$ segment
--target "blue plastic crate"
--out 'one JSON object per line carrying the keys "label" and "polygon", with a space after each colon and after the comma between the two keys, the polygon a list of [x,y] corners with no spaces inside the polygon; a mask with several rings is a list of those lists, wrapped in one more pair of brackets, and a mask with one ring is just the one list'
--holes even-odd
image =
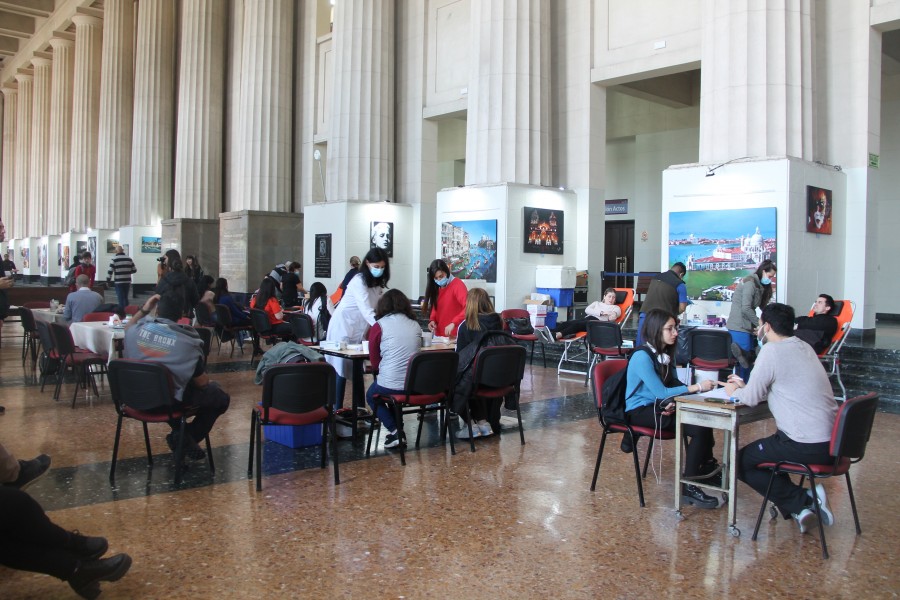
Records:
{"label": "blue plastic crate", "polygon": [[557,323],[558,313],[556,312],[548,312],[545,316],[545,326],[552,329],[556,327]]}
{"label": "blue plastic crate", "polygon": [[322,425],[317,423],[308,425],[296,426],[284,426],[264,425],[263,428],[265,439],[284,445],[290,448],[299,448],[320,445],[322,441]]}
{"label": "blue plastic crate", "polygon": [[547,294],[553,299],[555,306],[566,307],[572,306],[574,301],[574,288],[564,289],[566,288],[537,288],[537,292],[543,294]]}

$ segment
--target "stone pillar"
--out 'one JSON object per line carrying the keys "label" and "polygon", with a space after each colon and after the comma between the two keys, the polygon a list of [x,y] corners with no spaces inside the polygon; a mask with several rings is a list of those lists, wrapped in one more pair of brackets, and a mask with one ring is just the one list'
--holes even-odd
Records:
{"label": "stone pillar", "polygon": [[73,105],[70,189],[69,228],[80,232],[96,225],[96,183],[98,146],[100,68],[102,37],[102,21],[96,17],[84,15],[74,15],[73,20],[76,26],[76,36],[73,87]]}
{"label": "stone pillar", "polygon": [[174,214],[176,218],[215,219],[222,210],[222,188],[225,28],[227,5],[219,0],[193,0],[182,5],[181,45],[174,196]]}
{"label": "stone pillar", "polygon": [[334,55],[333,96],[330,113],[327,166],[331,175],[326,181],[327,201],[361,200],[370,201],[390,201],[394,199],[394,123],[395,119],[394,60],[395,1],[391,0],[353,0],[334,4]]}
{"label": "stone pillar", "polygon": [[174,107],[174,76],[175,8],[174,0],[141,0],[138,7],[132,150],[130,224],[135,225],[158,225],[162,219],[172,218]]}
{"label": "stone pillar", "polygon": [[715,163],[743,157],[791,156],[814,161],[815,114],[813,98],[814,54],[813,6],[811,0],[765,0],[758,2],[721,2],[705,0],[702,12],[700,145],[699,163]]}
{"label": "stone pillar", "polygon": [[100,228],[117,229],[128,223],[131,180],[132,134],[132,122],[134,90],[134,0],[105,0],[104,5],[104,29],[102,47],[98,168],[97,173],[97,223]]}
{"label": "stone pillar", "polygon": [[240,130],[237,142],[241,148],[232,195],[231,210],[245,209],[259,211],[286,212],[291,211],[292,93],[293,37],[293,15],[294,3],[290,0],[270,0],[263,2],[245,2],[243,15],[241,100],[239,108]]}
{"label": "stone pillar", "polygon": [[31,167],[27,219],[27,235],[32,238],[46,234],[47,216],[49,143],[52,60],[44,57],[36,57],[31,60],[34,68],[34,77],[32,121]]}
{"label": "stone pillar", "polygon": [[16,210],[15,195],[16,157],[15,151],[16,147],[16,137],[18,93],[17,87],[5,86],[0,89],[4,97],[3,112],[2,142],[3,146],[2,159],[2,173],[0,173],[0,206],[3,210],[2,216],[6,218],[5,225],[7,229],[7,240],[14,239],[13,219],[10,219],[10,215],[14,215]]}
{"label": "stone pillar", "polygon": [[18,73],[15,77],[18,83],[18,108],[16,114],[16,127],[15,164],[16,168],[13,216],[11,230],[7,236],[11,239],[27,237],[26,210],[29,196],[31,143],[32,135],[31,127],[32,117],[33,76],[29,73]]}
{"label": "stone pillar", "polygon": [[472,78],[469,88],[466,151],[466,185],[505,182],[550,186],[550,20],[549,0],[523,0],[516,2],[497,2],[490,0],[472,0]]}
{"label": "stone pillar", "polygon": [[71,150],[74,55],[75,44],[71,39],[53,38],[50,43],[54,54],[50,106],[50,145],[48,166],[49,170],[48,185],[46,231],[50,234],[58,234],[68,230],[68,212]]}

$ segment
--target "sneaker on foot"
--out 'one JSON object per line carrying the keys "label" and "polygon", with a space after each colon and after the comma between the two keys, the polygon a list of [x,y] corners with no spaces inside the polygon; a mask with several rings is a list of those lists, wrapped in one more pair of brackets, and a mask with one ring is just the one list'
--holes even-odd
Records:
{"label": "sneaker on foot", "polygon": [[741,367],[745,369],[750,369],[752,366],[752,362],[750,358],[749,353],[738,345],[737,343],[733,342],[731,345],[731,350]]}
{"label": "sneaker on foot", "polygon": [[702,489],[697,486],[684,484],[682,487],[682,501],[700,508],[709,509],[714,509],[718,507],[719,503],[717,498],[706,494]]}
{"label": "sneaker on foot", "polygon": [[23,490],[45,474],[49,469],[51,461],[50,457],[46,454],[42,454],[30,460],[19,460],[20,469],[19,474],[16,480],[5,484],[6,486],[13,487]]}
{"label": "sneaker on foot", "polygon": [[[834,521],[834,516],[827,501],[827,497],[825,489],[822,484],[816,484],[816,492],[818,500],[821,518],[824,525],[829,526],[833,525]],[[807,489],[807,494],[812,500],[812,493]]]}
{"label": "sneaker on foot", "polygon": [[[189,434],[186,434],[183,451],[186,458],[196,461],[203,461],[206,457],[206,452],[193,440]],[[177,432],[173,431],[166,436],[166,442],[173,454],[177,454],[178,436]]]}
{"label": "sneaker on foot", "polygon": [[815,527],[817,519],[814,511],[809,508],[805,508],[798,514],[791,514],[792,518],[797,522],[801,533],[806,533]]}
{"label": "sneaker on foot", "polygon": [[[460,428],[457,433],[457,439],[469,439],[469,432],[468,425],[464,424]],[[476,423],[472,423],[472,438],[477,438],[482,436],[480,428],[478,427]]]}
{"label": "sneaker on foot", "polygon": [[397,431],[386,435],[384,444],[384,448],[394,448],[400,446],[402,442]]}
{"label": "sneaker on foot", "polygon": [[82,536],[79,531],[75,530],[71,534],[69,549],[81,558],[89,560],[94,560],[98,559],[104,555],[108,549],[108,542],[106,538],[97,536]]}
{"label": "sneaker on foot", "polygon": [[131,557],[127,554],[122,553],[106,559],[80,561],[74,572],[67,580],[74,591],[84,598],[96,598],[100,593],[99,582],[104,581],[116,581],[122,578],[128,571],[132,563]]}
{"label": "sneaker on foot", "polygon": [[[482,420],[477,422],[477,427],[480,432],[482,437],[487,436],[493,435],[493,431],[491,426],[486,420]],[[476,426],[473,422],[473,433]]]}

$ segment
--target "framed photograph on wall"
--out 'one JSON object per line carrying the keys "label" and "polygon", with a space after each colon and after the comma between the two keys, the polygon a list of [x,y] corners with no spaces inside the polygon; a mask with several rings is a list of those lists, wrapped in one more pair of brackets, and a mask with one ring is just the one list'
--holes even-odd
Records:
{"label": "framed photograph on wall", "polygon": [[97,237],[93,236],[88,238],[88,244],[87,251],[90,252],[91,256],[94,261],[97,261],[98,257],[97,252]]}
{"label": "framed photograph on wall", "polygon": [[388,257],[393,257],[393,222],[374,221],[370,223],[370,248],[380,248],[386,251]]}
{"label": "framed photograph on wall", "polygon": [[332,234],[315,234],[315,251],[314,274],[315,278],[331,278],[332,254]]}
{"label": "framed photograph on wall", "polygon": [[106,239],[106,254],[115,254],[119,245],[119,241],[114,239]]}
{"label": "framed photograph on wall", "polygon": [[832,235],[832,191],[825,189],[812,186],[807,186],[806,231],[812,233]]}
{"label": "framed photograph on wall", "polygon": [[141,253],[148,253],[161,254],[161,237],[149,237],[141,236]]}
{"label": "framed photograph on wall", "polygon": [[497,231],[497,220],[480,220],[478,221],[465,221],[443,222],[441,228],[441,257],[448,265],[453,275],[462,279],[483,279],[490,283],[497,283],[497,256],[498,252]]}
{"label": "framed photograph on wall", "polygon": [[87,249],[87,241],[76,241],[76,256],[80,258]]}
{"label": "framed photograph on wall", "polygon": [[563,254],[564,213],[562,210],[524,207],[523,212],[523,252],[528,253],[550,254],[559,255]]}

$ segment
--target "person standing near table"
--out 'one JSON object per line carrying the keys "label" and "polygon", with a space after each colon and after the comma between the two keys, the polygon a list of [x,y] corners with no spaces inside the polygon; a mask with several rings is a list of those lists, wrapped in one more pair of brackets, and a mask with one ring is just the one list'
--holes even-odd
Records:
{"label": "person standing near table", "polygon": [[[379,248],[372,248],[365,256],[357,275],[352,278],[342,299],[331,318],[326,336],[326,341],[337,343],[344,341],[351,344],[358,344],[362,342],[369,327],[375,324],[375,309],[379,300],[384,293],[390,278],[390,268],[387,253]],[[335,409],[342,409],[347,377],[352,377],[352,360],[327,355],[325,360],[337,370]]]}
{"label": "person standing near table", "polygon": [[731,307],[726,326],[733,340],[731,347],[733,352],[739,363],[738,374],[745,382],[749,379],[756,343],[753,337],[759,322],[756,312],[757,308],[765,307],[771,299],[773,293],[772,288],[772,278],[776,273],[776,268],[774,262],[768,259],[761,262],[754,273],[743,278],[733,294]]}
{"label": "person standing near table", "polygon": [[128,303],[128,297],[132,280],[132,274],[136,273],[136,267],[132,259],[126,255],[122,245],[116,246],[116,254],[110,263],[107,274],[107,283],[114,283],[118,304],[123,310]]}
{"label": "person standing near table", "polygon": [[17,268],[14,262],[11,257],[11,253],[7,252],[2,263],[2,270],[9,274],[4,276],[14,277],[18,272]]}
{"label": "person standing near table", "polygon": [[302,289],[302,283],[299,276],[299,271],[301,267],[299,262],[293,261],[287,267],[287,272],[282,277],[282,281],[281,285],[282,291],[282,304],[285,308],[289,308],[302,305],[299,295]]}
{"label": "person standing near table", "polygon": [[682,262],[677,262],[672,265],[671,269],[654,277],[650,284],[646,297],[641,305],[635,347],[640,347],[644,340],[642,338],[643,325],[646,314],[655,309],[659,309],[676,316],[684,312],[688,304],[687,290],[683,279],[686,273],[686,267]]}
{"label": "person standing near table", "polygon": [[446,262],[440,259],[436,259],[429,265],[428,272],[429,277],[426,287],[425,300],[422,306],[423,313],[430,313],[429,329],[435,336],[456,337],[457,328],[465,319],[466,299],[468,291],[463,281],[453,276]]}
{"label": "person standing near table", "polygon": [[360,260],[358,256],[352,256],[349,261],[350,267],[344,278],[339,286],[340,290],[346,291],[347,286],[352,278],[359,272]]}
{"label": "person standing near table", "polygon": [[76,291],[69,294],[66,299],[64,314],[65,321],[68,323],[75,323],[82,322],[84,318],[87,314],[95,311],[103,302],[103,298],[100,294],[93,291],[90,287],[90,281],[87,275],[81,274],[76,277]]}
{"label": "person standing near table", "polygon": [[[74,275],[77,281],[77,277],[82,274],[88,276],[89,280],[89,288],[92,289],[94,287],[96,274],[96,268],[93,264],[91,253],[86,251],[81,256],[81,263],[75,268]],[[70,293],[76,291],[77,287],[74,282],[69,289]]]}

